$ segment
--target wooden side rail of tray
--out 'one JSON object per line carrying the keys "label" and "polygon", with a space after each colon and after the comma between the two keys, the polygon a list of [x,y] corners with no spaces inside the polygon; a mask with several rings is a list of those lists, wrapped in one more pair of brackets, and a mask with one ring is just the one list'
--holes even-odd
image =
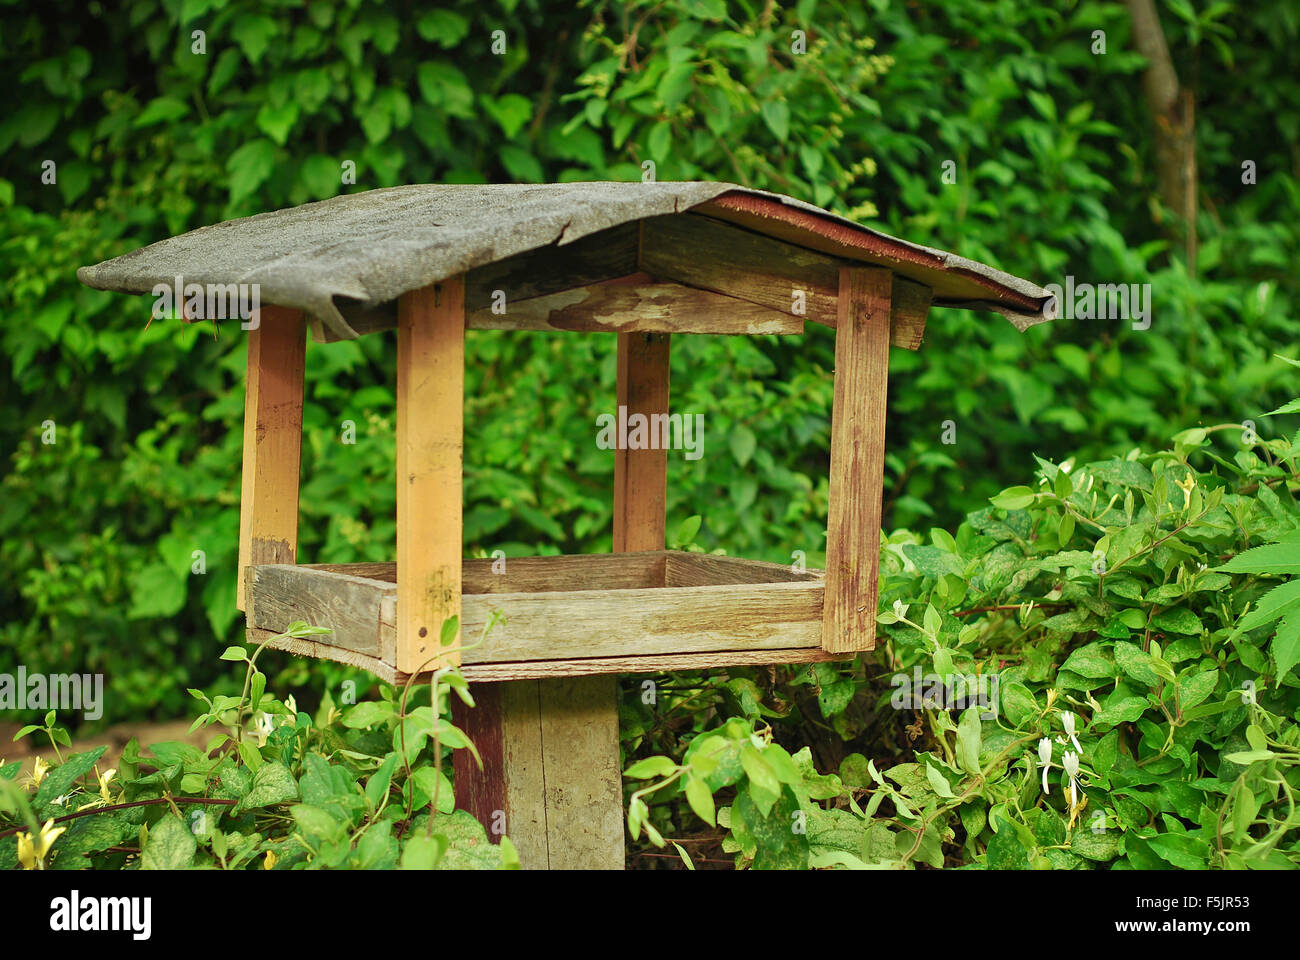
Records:
{"label": "wooden side rail of tray", "polygon": [[[462,615],[463,671],[472,680],[499,680],[703,668],[726,665],[822,661],[835,657],[821,649],[825,577],[820,571],[797,571],[783,565],[716,555],[662,550],[600,555],[530,557],[504,560],[505,572],[494,573],[492,559],[468,559],[463,566]],[[405,678],[396,668],[397,602],[396,565],[390,562],[329,565],[255,564],[248,569],[246,588],[251,641],[264,642],[298,619],[333,631],[310,642],[285,638],[270,645],[295,653],[328,658],[368,669],[391,682]],[[494,612],[504,618],[485,633]]]}

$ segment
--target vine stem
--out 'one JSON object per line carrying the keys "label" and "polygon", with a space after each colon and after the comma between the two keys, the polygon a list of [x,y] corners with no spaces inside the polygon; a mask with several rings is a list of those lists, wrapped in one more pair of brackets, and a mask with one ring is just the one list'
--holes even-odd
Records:
{"label": "vine stem", "polygon": [[[82,810],[54,819],[52,823],[60,823],[99,813],[150,805],[169,804],[227,805],[232,806],[239,802],[234,799],[212,798],[183,798],[161,797],[144,800],[108,805]],[[23,827],[15,827],[0,833],[0,839],[6,838],[22,831]]]}

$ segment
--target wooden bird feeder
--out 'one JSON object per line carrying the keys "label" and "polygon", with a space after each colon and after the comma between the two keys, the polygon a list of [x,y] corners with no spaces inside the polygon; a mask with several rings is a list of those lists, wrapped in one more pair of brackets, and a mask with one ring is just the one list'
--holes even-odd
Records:
{"label": "wooden bird feeder", "polygon": [[[91,287],[139,293],[197,282],[212,302],[212,289],[256,283],[262,306],[249,331],[237,604],[247,614],[249,642],[264,642],[298,619],[333,631],[317,639],[274,643],[289,652],[361,666],[391,683],[457,662],[470,681],[509,681],[475,688],[477,707],[458,719],[475,741],[486,765],[455,764],[457,800],[489,825],[503,823],[527,867],[622,867],[623,849],[615,674],[829,660],[874,647],[889,347],[918,348],[930,305],[998,311],[1021,329],[1050,317],[1056,306],[1045,290],[984,265],[896,239],[790,198],[720,183],[583,183],[536,185],[413,186],[371,191],[203,228],[78,272]],[[608,331],[617,337],[617,405],[649,417],[669,414],[669,345],[673,334],[801,335],[808,321],[836,330],[826,571],[665,549],[666,450],[616,450],[612,555],[511,558],[499,574],[490,560],[464,559],[462,540],[465,330]],[[297,549],[305,336],[308,326],[321,343],[396,328],[397,536],[394,563],[304,564]],[[494,613],[505,619],[464,656],[438,643],[445,620],[457,615],[463,638],[476,641]],[[194,301],[186,319],[210,319]]]}

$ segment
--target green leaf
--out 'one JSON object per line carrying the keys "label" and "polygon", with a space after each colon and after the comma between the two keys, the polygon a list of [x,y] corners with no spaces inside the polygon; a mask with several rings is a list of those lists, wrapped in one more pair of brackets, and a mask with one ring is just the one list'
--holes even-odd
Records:
{"label": "green leaf", "polygon": [[924,767],[927,780],[938,796],[945,798],[953,798],[955,795],[949,782],[945,776],[931,764],[926,763]]}
{"label": "green leaf", "polygon": [[46,774],[32,801],[32,805],[39,815],[46,817],[54,815],[58,812],[68,812],[52,804],[53,800],[69,793],[79,779],[90,771],[108,749],[105,745],[71,756],[67,760]]}
{"label": "green leaf", "polygon": [[270,40],[279,30],[276,21],[269,16],[245,13],[238,16],[230,29],[230,34],[251,63],[257,64],[268,47]]}
{"label": "green leaf", "polygon": [[772,100],[764,100],[760,108],[761,115],[766,125],[780,143],[785,143],[788,137],[790,113],[789,107],[783,102]]}
{"label": "green leaf", "polygon": [[358,729],[370,727],[391,720],[395,715],[394,705],[388,701],[367,701],[359,701],[346,712],[342,719],[343,726],[353,729]]}
{"label": "green leaf", "polygon": [[994,506],[1002,509],[1011,511],[1024,509],[1035,501],[1035,493],[1029,486],[1012,486],[990,499]]}
{"label": "green leaf", "polygon": [[243,661],[247,659],[248,655],[246,649],[240,646],[228,646],[218,659],[225,661]]}
{"label": "green leaf", "polygon": [[978,775],[981,771],[979,759],[982,741],[982,726],[980,718],[981,707],[970,707],[963,713],[958,725],[956,758],[960,767],[969,773]]}
{"label": "green leaf", "polygon": [[702,521],[701,515],[693,515],[682,521],[677,531],[676,542],[679,546],[685,546],[691,544],[694,540],[700,528]]}
{"label": "green leaf", "polygon": [[1300,659],[1300,613],[1292,612],[1279,625],[1270,648],[1273,656],[1279,678],[1286,676]]}
{"label": "green leaf", "polygon": [[715,806],[712,792],[702,778],[690,774],[685,787],[685,795],[692,810],[703,820],[711,826],[716,826]]}
{"label": "green leaf", "polygon": [[1146,839],[1150,849],[1162,859],[1181,869],[1206,869],[1209,858],[1209,845],[1203,840],[1186,834],[1170,833],[1162,833]]}
{"label": "green leaf", "polygon": [[130,577],[131,605],[125,616],[131,620],[173,617],[184,606],[187,594],[187,580],[178,576],[164,563],[158,562],[139,569]]}
{"label": "green leaf", "polygon": [[250,790],[237,807],[237,811],[240,812],[299,799],[299,786],[286,766],[278,762],[269,762],[264,764],[254,773]]}
{"label": "green leaf", "polygon": [[141,852],[140,868],[144,870],[174,870],[188,868],[192,864],[197,848],[196,838],[178,817],[169,813],[162,818],[149,830],[147,839]]}
{"label": "green leaf", "polygon": [[669,776],[677,771],[677,765],[671,758],[664,756],[652,756],[641,760],[635,763],[625,771],[624,776],[636,779],[649,779]]}
{"label": "green leaf", "polygon": [[756,449],[757,439],[752,430],[743,424],[739,424],[732,428],[730,436],[730,447],[738,465],[742,467],[748,464]]}
{"label": "green leaf", "polygon": [[435,868],[448,848],[449,842],[447,838],[440,834],[429,836],[418,834],[407,841],[402,852],[400,864],[402,870],[427,870]]}
{"label": "green leaf", "polygon": [[458,45],[468,33],[470,26],[468,20],[460,14],[446,10],[432,10],[421,15],[415,24],[417,33],[426,41],[435,41],[445,49]]}
{"label": "green leaf", "polygon": [[1295,544],[1277,543],[1245,550],[1215,570],[1227,572],[1264,574],[1300,574],[1300,551]]}
{"label": "green leaf", "polygon": [[267,138],[259,138],[248,142],[233,152],[227,161],[226,168],[229,178],[230,199],[232,203],[238,203],[254,193],[261,184],[270,176],[275,164],[275,145]]}

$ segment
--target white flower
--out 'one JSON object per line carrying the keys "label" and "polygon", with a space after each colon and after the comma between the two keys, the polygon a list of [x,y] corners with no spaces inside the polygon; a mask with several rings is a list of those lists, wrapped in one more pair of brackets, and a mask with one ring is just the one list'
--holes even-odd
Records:
{"label": "white flower", "polygon": [[263,712],[259,712],[255,720],[253,733],[258,739],[259,743],[259,747],[265,746],[267,740],[274,731],[275,727],[274,721],[272,716]]}
{"label": "white flower", "polygon": [[1077,753],[1065,752],[1062,765],[1069,779],[1070,799],[1071,810],[1077,805],[1077,784],[1076,780],[1079,770],[1079,757]]}
{"label": "white flower", "polygon": [[1038,749],[1038,753],[1040,761],[1042,765],[1042,789],[1045,794],[1049,794],[1050,790],[1048,782],[1048,773],[1051,767],[1052,745],[1051,741],[1047,738],[1043,738],[1039,740]]}
{"label": "white flower", "polygon": [[54,798],[50,803],[61,806],[66,806],[69,798],[66,794]]}
{"label": "white flower", "polygon": [[1075,731],[1075,726],[1076,718],[1072,711],[1063,711],[1061,717],[1063,726],[1066,734],[1073,744],[1077,752],[1082,754],[1082,749],[1076,736]]}

